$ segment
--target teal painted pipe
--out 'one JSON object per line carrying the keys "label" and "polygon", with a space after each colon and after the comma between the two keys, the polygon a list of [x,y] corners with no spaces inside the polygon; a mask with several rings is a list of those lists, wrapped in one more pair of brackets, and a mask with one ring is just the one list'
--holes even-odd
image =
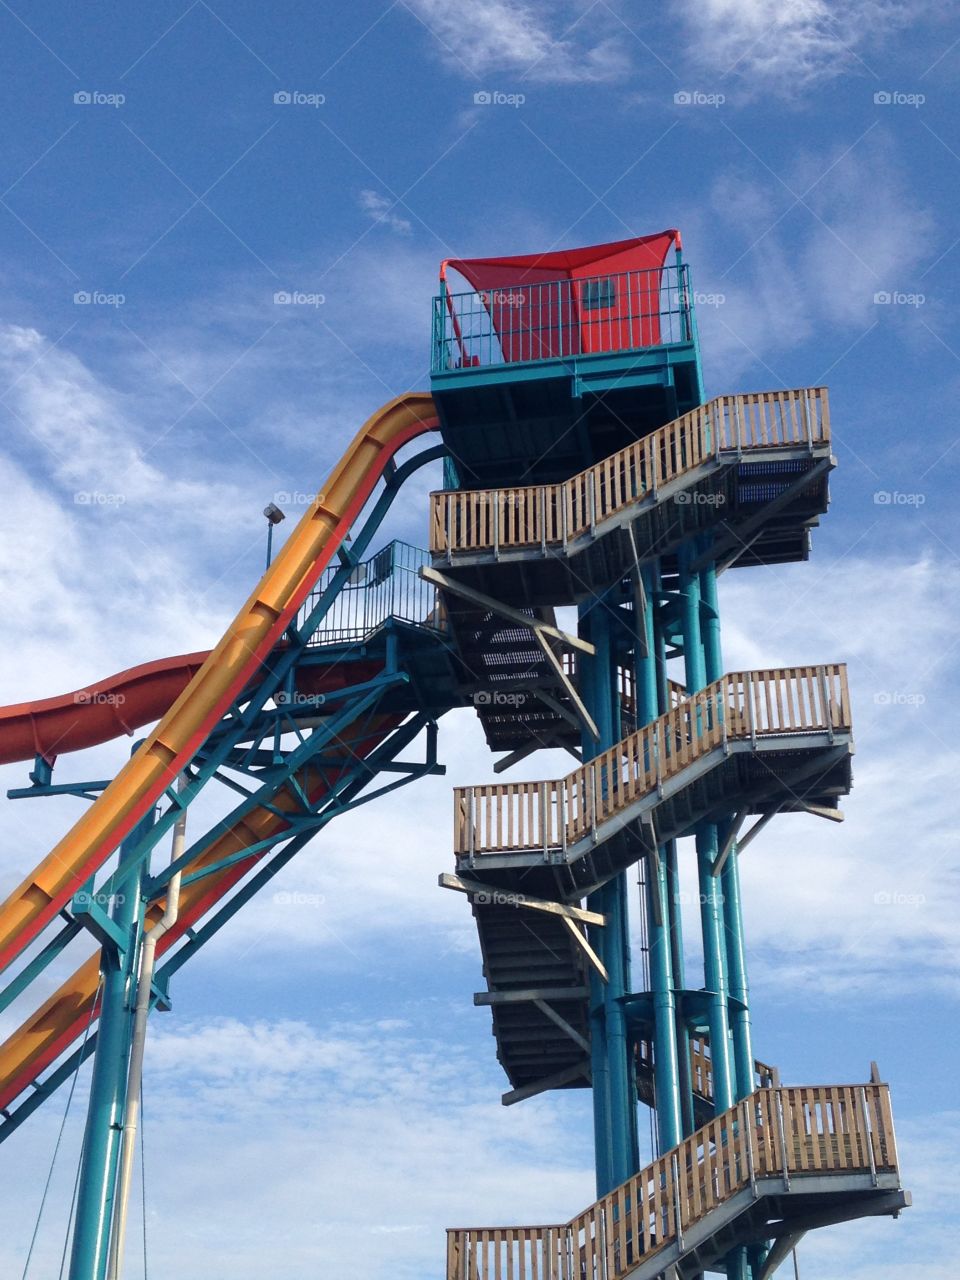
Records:
{"label": "teal painted pipe", "polygon": [[[740,889],[738,856],[735,849],[728,858],[720,877],[726,945],[729,995],[745,1007],[733,1006],[730,1015],[733,1043],[736,1100],[748,1096],[755,1088],[751,1022]],[[708,683],[719,678],[723,674],[716,570],[711,564],[701,572],[701,590],[704,607],[704,637],[706,677]],[[729,828],[726,823],[723,828],[724,839]]]}
{"label": "teal painted pipe", "polygon": [[730,995],[744,1007],[734,1006],[731,1015],[734,1057],[738,1098],[747,1097],[756,1087],[748,984],[745,953],[739,878],[738,856],[734,850],[727,860],[720,877],[726,926],[729,984]]}
{"label": "teal painted pipe", "polygon": [[[112,919],[131,942],[120,957],[112,946],[103,947],[101,1008],[82,1151],[75,1226],[71,1248],[69,1280],[104,1280],[106,1273],[130,1043],[133,1021],[133,995],[137,946],[143,915],[140,881],[143,863],[125,882],[112,907]],[[119,866],[137,852],[137,846],[153,826],[154,815],[152,809],[121,845]]]}
{"label": "teal painted pipe", "polygon": [[[672,949],[674,927],[679,927],[674,897],[670,887],[665,846],[660,849],[659,868],[656,878],[650,877],[646,905],[651,990],[653,994],[654,1028],[654,1076],[657,1126],[659,1149],[664,1152],[679,1144],[683,1135],[674,970]],[[638,725],[649,723],[660,713],[659,682],[657,678],[657,645],[652,610],[654,577],[650,571],[643,571],[644,588],[651,606],[646,613],[644,639],[647,656],[636,659]],[[655,906],[658,902],[661,924],[657,923]]]}
{"label": "teal painted pipe", "polygon": [[[733,1061],[725,1065],[729,1080],[729,1105],[753,1091],[753,1061],[737,854],[734,850],[728,858],[720,877],[720,917],[725,943],[725,960],[729,994],[747,1007],[728,1007],[724,1022],[732,1027]],[[724,674],[720,635],[719,605],[715,565],[710,564],[700,572],[701,613],[706,683],[712,683]],[[746,1248],[738,1247],[725,1258],[726,1280],[747,1280],[752,1273]],[[716,856],[720,832],[726,838],[729,822],[713,828],[717,838],[712,857]],[[720,1091],[717,1086],[717,1062],[713,1068],[718,1111]],[[710,543],[709,536],[700,541],[699,551],[706,551]],[[710,875],[713,886],[717,886],[717,877]],[[714,1036],[711,1030],[711,1048],[713,1053]]]}
{"label": "teal painted pipe", "polygon": [[[591,1088],[594,1128],[596,1186],[598,1199],[615,1185],[612,1129],[609,1061],[607,1047],[605,984],[592,965],[590,969]],[[581,697],[604,735],[605,705],[598,691],[598,658],[580,655],[579,668]],[[602,960],[607,947],[606,927],[592,926],[588,927],[591,944]],[[604,887],[588,897],[587,908],[606,914],[607,898]],[[592,638],[591,620],[588,605],[580,609],[580,634]],[[584,731],[581,742],[584,759],[596,755],[598,744]]]}
{"label": "teal painted pipe", "polygon": [[730,1051],[725,943],[725,927],[721,889],[712,869],[718,850],[717,829],[714,823],[702,823],[697,829],[696,835],[701,923],[703,938],[705,987],[710,994],[708,1014],[715,1114],[720,1114],[733,1105],[735,1092]]}
{"label": "teal painted pipe", "polygon": [[[629,931],[626,878],[622,873],[588,898],[588,908],[604,913],[606,925],[590,927],[590,940],[608,972],[606,983],[595,972],[591,973],[591,1055],[598,1198],[636,1173],[639,1159],[637,1135],[635,1077],[630,1067],[628,1033],[621,998],[629,992]],[[580,631],[597,647],[595,656],[581,655],[581,686],[583,699],[600,732],[599,742],[585,733],[581,742],[585,761],[603,752],[619,740],[619,705],[616,663],[612,629],[616,620],[615,607],[600,599],[580,608]]]}
{"label": "teal painted pipe", "polygon": [[[701,823],[696,829],[696,841],[701,923],[703,942],[705,987],[711,994],[708,1010],[715,1113],[720,1113],[732,1105],[735,1093],[730,1052],[727,989],[725,927],[721,888],[711,871],[718,852],[717,827],[712,823]],[[702,617],[712,611],[702,608],[700,575],[691,571],[691,564],[699,549],[695,539],[680,550],[679,557],[679,584],[682,602],[683,642],[688,696],[703,688],[707,682],[707,649],[709,645],[711,661],[719,661],[719,624],[701,627]]]}

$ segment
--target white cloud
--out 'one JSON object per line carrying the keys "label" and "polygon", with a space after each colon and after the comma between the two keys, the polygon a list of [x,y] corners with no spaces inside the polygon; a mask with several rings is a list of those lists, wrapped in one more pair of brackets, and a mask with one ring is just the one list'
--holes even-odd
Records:
{"label": "white cloud", "polygon": [[[346,1270],[358,1280],[442,1278],[447,1226],[563,1222],[592,1201],[591,1136],[587,1093],[548,1095],[505,1110],[497,1100],[496,1066],[476,1055],[477,1043],[444,1038],[444,1031],[460,1034],[447,1013],[432,1009],[433,1030],[384,1026],[382,1021],[328,1021],[322,1030],[294,1020],[217,1018],[154,1026],[147,1046],[145,1125],[149,1268],[160,1274],[202,1275],[210,1280],[255,1280],[280,1269],[293,1280]],[[958,1131],[956,1111],[897,1125],[904,1184],[914,1192],[916,1204],[897,1222],[870,1219],[808,1234],[800,1250],[804,1278],[894,1279],[912,1266],[941,1280],[952,1276],[948,1258],[953,1163]],[[2,1148],[3,1161],[16,1168],[19,1194],[0,1201],[0,1272],[20,1275],[60,1116],[46,1109]],[[85,1097],[82,1085],[71,1114],[34,1260],[36,1274],[55,1274],[80,1138]],[[135,1182],[130,1231],[131,1271],[140,1247],[139,1188]]]}
{"label": "white cloud", "polygon": [[838,1000],[860,999],[913,984],[922,972],[924,986],[955,994],[960,941],[960,885],[954,872],[957,850],[951,781],[960,771],[960,752],[954,744],[949,707],[957,693],[952,664],[957,640],[950,602],[960,590],[960,570],[954,565],[832,556],[820,546],[810,563],[786,569],[727,574],[722,580],[726,667],[736,669],[828,661],[848,662],[856,746],[853,792],[841,805],[848,818],[839,826],[802,815],[781,817],[745,852],[742,866],[748,942],[758,958],[754,985],[789,986],[799,999],[816,999],[825,989]]}
{"label": "white cloud", "polygon": [[697,308],[708,386],[722,372],[724,392],[745,370],[761,377],[765,386],[773,379],[791,385],[784,366],[800,345],[823,333],[825,327],[848,332],[852,343],[877,323],[917,324],[914,311],[878,306],[873,297],[883,291],[920,289],[916,277],[934,229],[933,216],[908,180],[883,131],[874,130],[853,144],[839,142],[822,156],[797,150],[787,162],[762,150],[754,156],[732,135],[724,135],[731,149],[729,171],[714,182],[707,195],[708,213],[693,207],[685,214],[696,292],[704,296]]}
{"label": "white cloud", "polygon": [[823,0],[696,0],[678,0],[677,8],[688,28],[687,51],[697,64],[721,75],[734,74],[753,88],[789,96],[818,82],[852,70],[860,74],[870,74],[862,56],[871,43],[878,41],[911,21],[912,8],[892,0],[856,0],[844,4]]}
{"label": "white cloud", "polygon": [[609,82],[622,79],[629,71],[623,30],[590,43],[588,34],[604,16],[602,6],[563,6],[495,0],[481,0],[458,9],[440,0],[409,0],[408,8],[417,15],[433,36],[445,61],[452,67],[476,75],[510,71],[534,82],[555,83]]}
{"label": "white cloud", "polygon": [[[151,1269],[163,1274],[201,1274],[212,1280],[253,1280],[280,1267],[293,1280],[346,1271],[358,1278],[443,1276],[446,1227],[464,1222],[565,1219],[592,1199],[588,1125],[569,1129],[569,1098],[546,1097],[510,1110],[500,1107],[490,1062],[479,1063],[467,1046],[371,1021],[333,1024],[320,1031],[299,1022],[222,1019],[153,1028],[147,1056],[145,1125]],[[22,1130],[3,1151],[4,1160],[20,1161],[18,1182],[40,1193],[53,1114],[28,1135]],[[0,1204],[0,1272],[19,1275],[32,1221],[13,1212],[13,1196]],[[41,1237],[36,1273],[54,1272],[60,1242],[51,1220]],[[67,1147],[74,1158],[80,1123],[72,1118]],[[139,1225],[135,1197],[130,1248],[136,1252]],[[59,1182],[50,1205],[64,1204]]]}
{"label": "white cloud", "polygon": [[358,203],[362,211],[368,215],[375,222],[386,226],[403,235],[409,235],[412,231],[412,225],[409,220],[392,211],[397,206],[397,202],[382,194],[370,189],[365,189],[360,191],[358,198]]}

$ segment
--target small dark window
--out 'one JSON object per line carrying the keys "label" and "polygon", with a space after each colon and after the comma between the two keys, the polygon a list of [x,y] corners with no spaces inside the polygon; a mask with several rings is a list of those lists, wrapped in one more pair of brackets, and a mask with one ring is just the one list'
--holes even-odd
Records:
{"label": "small dark window", "polygon": [[590,311],[609,308],[614,306],[616,302],[616,288],[615,281],[611,278],[584,280],[581,290],[581,301],[584,309]]}
{"label": "small dark window", "polygon": [[369,579],[370,585],[375,585],[390,577],[393,571],[393,545],[389,544],[374,559],[370,565],[370,572]]}

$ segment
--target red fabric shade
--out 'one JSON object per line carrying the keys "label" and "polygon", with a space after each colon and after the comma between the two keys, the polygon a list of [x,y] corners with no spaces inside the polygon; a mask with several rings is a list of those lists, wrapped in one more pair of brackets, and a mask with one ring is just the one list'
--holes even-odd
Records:
{"label": "red fabric shade", "polygon": [[[444,261],[439,274],[443,281],[450,267],[460,273],[480,295],[498,337],[505,361],[527,360],[657,345],[660,340],[659,298],[662,273],[670,247],[680,248],[680,233],[673,228],[653,235],[595,246],[537,254]],[[556,288],[542,287],[556,281]]]}

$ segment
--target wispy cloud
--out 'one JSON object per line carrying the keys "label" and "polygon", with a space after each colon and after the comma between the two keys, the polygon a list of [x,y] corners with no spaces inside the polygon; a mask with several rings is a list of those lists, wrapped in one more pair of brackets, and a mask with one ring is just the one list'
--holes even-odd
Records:
{"label": "wispy cloud", "polygon": [[401,234],[408,235],[413,231],[411,222],[393,211],[396,202],[386,196],[371,189],[365,189],[360,191],[358,198],[359,208],[376,223],[384,225]]}
{"label": "wispy cloud", "polygon": [[613,32],[593,38],[607,11],[604,6],[579,6],[485,0],[455,9],[443,0],[407,0],[407,6],[431,33],[446,63],[475,76],[498,72],[509,72],[538,83],[600,83],[620,80],[629,73],[630,62],[625,49],[622,28],[619,35]]}
{"label": "wispy cloud", "polygon": [[676,7],[687,28],[687,53],[702,67],[722,75],[730,74],[758,88],[788,96],[813,84],[850,71],[869,73],[869,49],[910,21],[917,9],[894,0],[856,0],[844,4],[823,0],[678,0]]}

